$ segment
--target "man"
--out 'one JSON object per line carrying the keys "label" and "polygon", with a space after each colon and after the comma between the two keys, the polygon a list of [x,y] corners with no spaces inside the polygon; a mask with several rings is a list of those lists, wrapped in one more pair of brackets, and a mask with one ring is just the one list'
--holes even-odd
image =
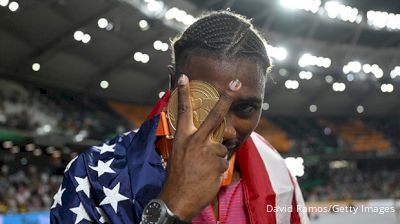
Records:
{"label": "man", "polygon": [[[158,103],[151,114],[138,131],[119,136],[103,145],[91,148],[72,161],[67,166],[63,183],[55,197],[51,212],[51,223],[109,222],[114,223],[294,223],[308,223],[302,196],[295,178],[291,176],[282,158],[263,138],[253,132],[259,122],[264,95],[267,70],[270,66],[270,61],[265,48],[265,42],[248,20],[241,16],[228,11],[209,13],[196,21],[181,35],[173,41],[173,62],[174,66],[170,66],[170,88],[178,90],[178,111],[177,126],[170,157],[165,170],[160,150],[156,147],[157,141],[156,133],[160,119],[160,112],[164,110],[170,94],[165,95]],[[189,80],[200,80],[215,86],[221,97],[199,128],[194,127]],[[231,182],[229,186],[221,187],[222,176],[229,166],[228,161],[231,157],[236,158]],[[226,124],[222,143],[214,141],[210,136],[224,119]]]}

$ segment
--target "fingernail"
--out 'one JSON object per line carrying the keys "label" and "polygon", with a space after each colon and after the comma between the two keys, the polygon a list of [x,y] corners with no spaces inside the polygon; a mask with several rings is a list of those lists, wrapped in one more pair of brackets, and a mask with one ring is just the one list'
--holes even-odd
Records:
{"label": "fingernail", "polygon": [[236,91],[239,90],[242,84],[241,84],[240,80],[236,79],[234,80],[233,80],[230,82],[229,87],[232,91]]}
{"label": "fingernail", "polygon": [[182,74],[178,80],[178,84],[180,85],[184,85],[188,83],[188,77],[186,75]]}

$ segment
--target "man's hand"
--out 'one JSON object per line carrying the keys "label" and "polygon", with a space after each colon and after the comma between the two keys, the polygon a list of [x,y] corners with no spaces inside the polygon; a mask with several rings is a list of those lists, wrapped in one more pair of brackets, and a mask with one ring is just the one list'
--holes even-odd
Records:
{"label": "man's hand", "polygon": [[242,83],[238,80],[231,81],[216,104],[200,127],[196,129],[193,123],[192,104],[191,106],[189,83],[188,77],[182,74],[178,81],[178,113],[177,128],[174,139],[171,157],[169,160],[167,170],[167,178],[159,197],[166,203],[170,210],[182,220],[190,220],[212,201],[218,193],[220,186],[223,173],[228,169],[227,151],[226,147],[222,144],[212,140],[212,134],[216,127],[221,123],[228,112],[235,92],[239,90]]}

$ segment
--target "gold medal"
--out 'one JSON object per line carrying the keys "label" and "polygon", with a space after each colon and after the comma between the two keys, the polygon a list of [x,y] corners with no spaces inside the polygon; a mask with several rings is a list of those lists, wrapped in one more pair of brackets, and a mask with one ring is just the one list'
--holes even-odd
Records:
{"label": "gold medal", "polygon": [[[192,105],[193,117],[193,122],[196,128],[199,128],[206,118],[219,99],[219,94],[217,90],[210,84],[202,81],[195,80],[190,82],[190,96]],[[176,130],[178,105],[178,89],[175,89],[172,93],[170,97],[167,110],[167,114],[169,122],[171,134],[174,135]],[[222,123],[217,126],[212,135],[212,139],[218,142],[222,142],[225,128],[225,118]]]}

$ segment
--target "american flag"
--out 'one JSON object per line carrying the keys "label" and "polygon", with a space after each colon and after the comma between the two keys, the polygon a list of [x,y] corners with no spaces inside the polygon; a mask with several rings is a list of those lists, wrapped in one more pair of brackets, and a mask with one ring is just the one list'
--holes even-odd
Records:
{"label": "american flag", "polygon": [[[165,97],[160,100],[152,114],[143,124],[137,132],[132,131],[118,136],[100,146],[94,146],[69,162],[64,172],[63,182],[55,196],[50,212],[51,223],[140,223],[143,210],[150,200],[156,198],[161,190],[166,176],[166,172],[162,158],[157,151],[155,144],[159,115],[156,115],[169,98]],[[297,211],[298,206],[304,206],[302,195],[296,180],[289,172],[283,159],[275,149],[265,140],[254,132],[242,145],[237,152],[237,161],[240,167],[245,202],[248,210],[249,222],[253,224],[263,223],[296,224],[310,223],[307,216],[303,209]],[[280,210],[271,212],[267,208],[271,206],[275,208],[294,208],[291,210]]]}

